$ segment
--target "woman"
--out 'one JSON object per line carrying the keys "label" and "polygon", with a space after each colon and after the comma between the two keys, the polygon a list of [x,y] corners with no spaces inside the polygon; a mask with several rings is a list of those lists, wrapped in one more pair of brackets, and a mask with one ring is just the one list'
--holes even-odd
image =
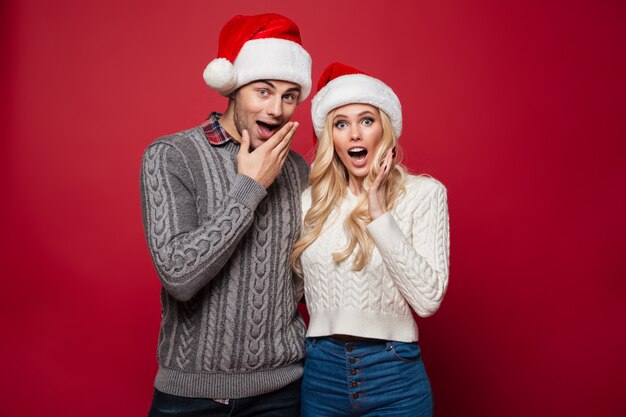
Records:
{"label": "woman", "polygon": [[306,344],[307,356],[302,384],[302,416],[432,416],[432,399],[430,385],[421,360],[417,327],[412,315],[412,310],[422,317],[430,316],[438,309],[447,287],[449,246],[448,217],[445,187],[430,177],[409,175],[401,164],[396,161],[397,142],[402,130],[401,105],[395,93],[383,82],[346,65],[334,63],[325,70],[312,103],[313,124],[318,141],[317,150],[310,177],[311,185],[303,194],[304,223],[302,237],[295,245],[292,260],[294,268],[304,280],[304,290],[310,318]]}

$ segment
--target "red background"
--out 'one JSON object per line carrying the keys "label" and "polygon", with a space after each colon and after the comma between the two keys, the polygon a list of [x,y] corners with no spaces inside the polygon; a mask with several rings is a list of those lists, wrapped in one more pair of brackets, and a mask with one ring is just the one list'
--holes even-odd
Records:
{"label": "red background", "polygon": [[[242,1],[83,1],[24,0],[1,3],[0,27],[2,99],[0,157],[2,251],[0,416],[145,416],[151,397],[160,309],[159,284],[144,242],[139,203],[139,172],[141,152],[155,137],[197,125],[212,110],[225,110],[226,101],[203,85],[202,70],[216,52],[219,28],[231,15],[276,11],[293,18],[300,25],[305,45],[314,58],[314,79],[330,61],[341,60],[387,81],[402,98],[405,126],[402,142],[410,170],[435,176],[448,186],[452,243],[450,288],[441,309],[434,317],[419,321],[424,357],[432,381],[438,416],[626,416],[626,324],[624,243],[626,202],[626,117],[626,4],[622,1],[416,1],[394,2],[317,0],[310,6],[267,0],[262,8]],[[312,146],[308,101],[299,108],[294,119],[302,123],[294,148],[306,154]]]}

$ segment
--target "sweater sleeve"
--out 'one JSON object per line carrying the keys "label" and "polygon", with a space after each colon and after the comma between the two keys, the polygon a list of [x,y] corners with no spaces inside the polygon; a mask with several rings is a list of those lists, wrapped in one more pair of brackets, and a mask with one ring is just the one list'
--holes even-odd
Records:
{"label": "sweater sleeve", "polygon": [[404,212],[398,214],[412,219],[411,236],[405,236],[391,213],[386,213],[368,225],[368,231],[381,255],[386,269],[403,296],[419,316],[427,317],[435,313],[439,307],[447,288],[449,268],[449,227],[446,190],[439,182],[426,178],[423,189],[418,192],[407,189],[407,209],[412,213]]}
{"label": "sweater sleeve", "polygon": [[[304,235],[304,219],[307,213],[311,206],[311,187],[307,187],[303,192],[301,196],[301,217],[300,232],[299,239]],[[294,270],[293,273],[296,295],[296,299],[301,303],[306,304],[304,293],[304,283],[302,274],[301,274]]]}
{"label": "sweater sleeve", "polygon": [[254,210],[266,194],[265,189],[253,179],[238,174],[229,191],[208,218],[199,218],[196,206],[194,180],[184,155],[175,147],[170,144],[158,142],[148,147],[143,156],[141,174],[141,192],[144,229],[149,249],[164,289],[177,300],[186,301],[191,298],[217,275],[228,260],[252,223]]}

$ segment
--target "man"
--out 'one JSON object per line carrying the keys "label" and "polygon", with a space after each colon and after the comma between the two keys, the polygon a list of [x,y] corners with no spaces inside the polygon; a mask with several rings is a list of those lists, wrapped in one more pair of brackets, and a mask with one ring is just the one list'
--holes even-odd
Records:
{"label": "man", "polygon": [[289,149],[298,123],[289,122],[296,106],[308,96],[311,88],[311,57],[302,47],[298,27],[287,18],[274,14],[255,16],[236,16],[221,30],[218,57],[207,66],[203,76],[207,84],[230,99],[224,115],[213,113],[202,126],[155,140],[144,153],[141,176],[142,204],[145,232],[149,248],[162,284],[162,318],[157,353],[159,365],[150,416],[175,415],[251,415],[286,416],[299,415],[299,389],[304,353],[304,323],[297,310],[296,291],[289,264],[290,249],[300,232],[300,193],[308,184],[308,166],[302,157]]}

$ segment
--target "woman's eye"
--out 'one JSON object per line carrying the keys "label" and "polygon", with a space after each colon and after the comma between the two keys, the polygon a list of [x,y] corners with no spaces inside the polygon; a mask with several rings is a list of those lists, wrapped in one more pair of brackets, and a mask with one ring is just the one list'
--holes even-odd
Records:
{"label": "woman's eye", "polygon": [[372,125],[374,122],[375,121],[371,118],[366,118],[362,120],[363,125],[368,126]]}
{"label": "woman's eye", "polygon": [[345,128],[347,125],[347,123],[343,121],[339,121],[335,123],[335,127],[341,129]]}

